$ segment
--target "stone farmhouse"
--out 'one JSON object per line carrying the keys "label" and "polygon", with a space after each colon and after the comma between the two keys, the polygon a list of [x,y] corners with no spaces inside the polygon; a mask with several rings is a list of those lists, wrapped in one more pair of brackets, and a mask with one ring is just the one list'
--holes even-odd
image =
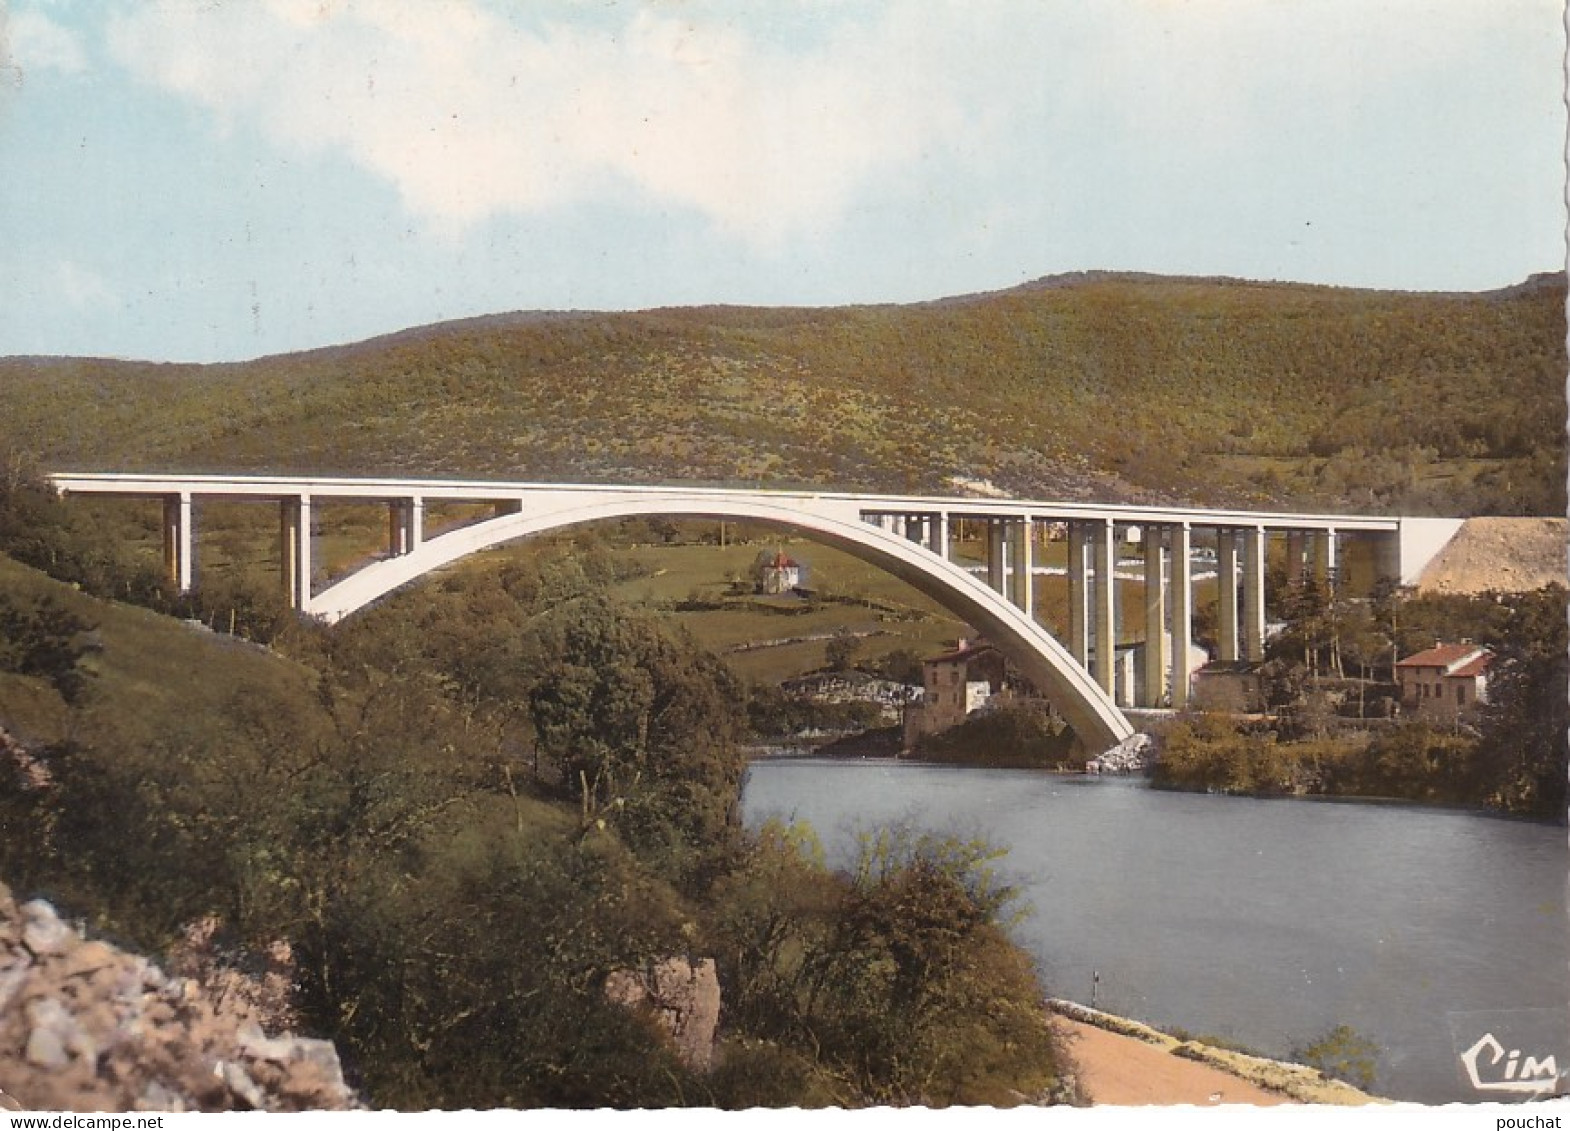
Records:
{"label": "stone farmhouse", "polygon": [[1010,690],[1008,667],[1005,657],[992,644],[961,638],[953,650],[923,660],[923,685],[921,697],[906,708],[903,729],[903,745],[908,751],[921,737],[950,729]]}

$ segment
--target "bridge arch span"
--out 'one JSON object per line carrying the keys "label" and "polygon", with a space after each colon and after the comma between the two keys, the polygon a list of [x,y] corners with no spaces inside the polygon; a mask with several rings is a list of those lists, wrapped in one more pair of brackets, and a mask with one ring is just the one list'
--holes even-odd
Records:
{"label": "bridge arch span", "polygon": [[485,549],[534,535],[598,521],[652,516],[751,521],[796,532],[845,552],[889,572],[951,610],[1008,653],[1022,671],[1051,700],[1088,749],[1097,753],[1133,735],[1133,728],[1109,696],[1059,642],[1036,621],[971,574],[919,544],[863,521],[855,509],[827,499],[811,509],[732,497],[723,501],[641,494],[592,498],[564,493],[556,499],[531,499],[526,512],[506,514],[430,538],[408,552],[373,564],[313,596],[304,610],[329,622],[337,621],[429,572]]}

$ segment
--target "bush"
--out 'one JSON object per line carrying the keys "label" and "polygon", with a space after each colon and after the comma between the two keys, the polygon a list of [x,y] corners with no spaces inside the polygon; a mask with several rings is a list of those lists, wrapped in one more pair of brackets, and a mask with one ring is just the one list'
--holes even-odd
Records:
{"label": "bush", "polygon": [[1083,766],[1083,754],[1077,751],[1076,738],[1072,730],[1042,702],[1033,699],[1001,704],[974,714],[958,725],[940,733],[924,736],[917,744],[913,757],[926,760],[995,766],[1047,767]]}
{"label": "bush", "polygon": [[1379,1054],[1378,1046],[1348,1026],[1342,1024],[1334,1027],[1309,1045],[1294,1049],[1290,1055],[1293,1060],[1317,1069],[1327,1077],[1341,1080],[1365,1091],[1371,1091],[1375,1083],[1377,1059]]}
{"label": "bush", "polygon": [[50,596],[46,595],[33,602],[24,602],[10,594],[0,592],[0,670],[39,677],[50,683],[67,703],[75,702],[86,688],[88,674],[79,665],[92,646],[87,637],[95,626],[64,609]]}
{"label": "bush", "polygon": [[[1060,1058],[1031,960],[1007,940],[1001,920],[1013,894],[991,870],[1000,854],[981,843],[879,830],[864,837],[860,860],[849,875],[826,872],[811,830],[770,825],[751,843],[746,861],[716,889],[716,936],[731,1023],[769,1046],[757,1052],[776,1080],[800,1069],[789,1053],[816,1061],[820,1072],[805,1077],[817,1096],[824,1079],[836,1080],[833,1103],[1012,1105],[1046,1095],[1057,1083]],[[765,1080],[751,1090],[731,1084],[727,1102],[763,1100],[770,1085]]]}

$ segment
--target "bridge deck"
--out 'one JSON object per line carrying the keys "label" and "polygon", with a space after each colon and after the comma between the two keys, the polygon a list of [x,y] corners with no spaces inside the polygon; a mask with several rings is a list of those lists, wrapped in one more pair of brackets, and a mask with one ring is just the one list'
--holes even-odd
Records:
{"label": "bridge deck", "polygon": [[914,496],[828,491],[705,487],[678,483],[626,485],[420,478],[68,472],[49,476],[61,493],[159,497],[185,493],[206,498],[253,498],[275,500],[302,496],[346,502],[379,502],[416,497],[440,501],[505,501],[543,494],[677,496],[719,504],[728,500],[751,499],[811,506],[812,502],[857,507],[865,513],[898,515],[943,512],[979,517],[1058,519],[1107,519],[1126,525],[1187,523],[1209,527],[1261,527],[1274,530],[1400,531],[1403,519],[1390,516],[1266,511],[963,496]]}

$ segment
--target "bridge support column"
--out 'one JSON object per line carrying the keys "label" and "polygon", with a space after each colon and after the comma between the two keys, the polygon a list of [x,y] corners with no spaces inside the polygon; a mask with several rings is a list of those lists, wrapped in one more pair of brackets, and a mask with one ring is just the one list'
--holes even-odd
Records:
{"label": "bridge support column", "polygon": [[1153,525],[1145,525],[1144,532],[1145,650],[1143,667],[1144,689],[1138,705],[1145,707],[1156,707],[1160,705],[1166,682],[1166,606],[1164,590],[1165,552],[1160,529]]}
{"label": "bridge support column", "polygon": [[163,547],[165,574],[181,593],[189,592],[193,588],[195,574],[194,551],[193,504],[190,492],[182,492],[176,495],[165,496],[163,502]]}
{"label": "bridge support column", "polygon": [[1171,705],[1176,711],[1187,707],[1191,677],[1189,649],[1192,632],[1191,529],[1189,523],[1181,523],[1171,527],[1170,577],[1171,609]]}
{"label": "bridge support column", "polygon": [[1260,526],[1246,529],[1243,533],[1244,549],[1243,603],[1244,607],[1244,646],[1245,658],[1250,661],[1262,661],[1264,657],[1266,529]]}
{"label": "bridge support column", "polygon": [[1086,523],[1071,520],[1068,524],[1067,537],[1068,544],[1069,628],[1069,646],[1071,655],[1083,667],[1088,667],[1090,622],[1089,561],[1089,545]]}
{"label": "bridge support column", "polygon": [[1239,659],[1239,638],[1237,572],[1237,543],[1235,531],[1220,528],[1217,532],[1218,626],[1220,660],[1233,663]]}
{"label": "bridge support column", "polygon": [[927,547],[934,553],[946,560],[950,559],[949,534],[949,522],[948,515],[942,511],[931,515],[928,526],[928,534]]}
{"label": "bridge support column", "polygon": [[282,500],[280,506],[280,560],[284,594],[291,608],[303,611],[310,601],[312,568],[311,551],[312,509],[310,495],[302,495],[296,498]]}
{"label": "bridge support column", "polygon": [[1034,613],[1033,588],[1033,522],[1028,516],[1009,522],[1009,530],[1011,581],[1011,601],[1029,616]]}
{"label": "bridge support column", "polygon": [[1006,560],[1007,544],[1005,520],[997,518],[983,519],[985,523],[986,551],[985,555],[987,583],[997,593],[1006,594],[1006,579],[1007,565]]}
{"label": "bridge support column", "polygon": [[1115,600],[1116,529],[1112,519],[1096,520],[1093,532],[1095,567],[1095,628],[1094,675],[1102,690],[1109,695],[1113,694],[1116,639]]}
{"label": "bridge support column", "polygon": [[1289,531],[1285,536],[1287,564],[1286,576],[1288,584],[1301,581],[1305,574],[1304,561],[1305,533],[1300,531]]}
{"label": "bridge support column", "polygon": [[424,504],[422,498],[414,497],[409,499],[397,500],[389,504],[389,556],[401,556],[413,552],[423,541],[423,518]]}
{"label": "bridge support column", "polygon": [[1313,539],[1312,560],[1312,573],[1314,580],[1328,591],[1334,588],[1337,568],[1337,534],[1334,528],[1316,532]]}
{"label": "bridge support column", "polygon": [[1399,533],[1385,533],[1372,536],[1374,543],[1372,555],[1373,559],[1373,576],[1369,585],[1370,592],[1379,587],[1381,582],[1399,587],[1403,577],[1400,537]]}

